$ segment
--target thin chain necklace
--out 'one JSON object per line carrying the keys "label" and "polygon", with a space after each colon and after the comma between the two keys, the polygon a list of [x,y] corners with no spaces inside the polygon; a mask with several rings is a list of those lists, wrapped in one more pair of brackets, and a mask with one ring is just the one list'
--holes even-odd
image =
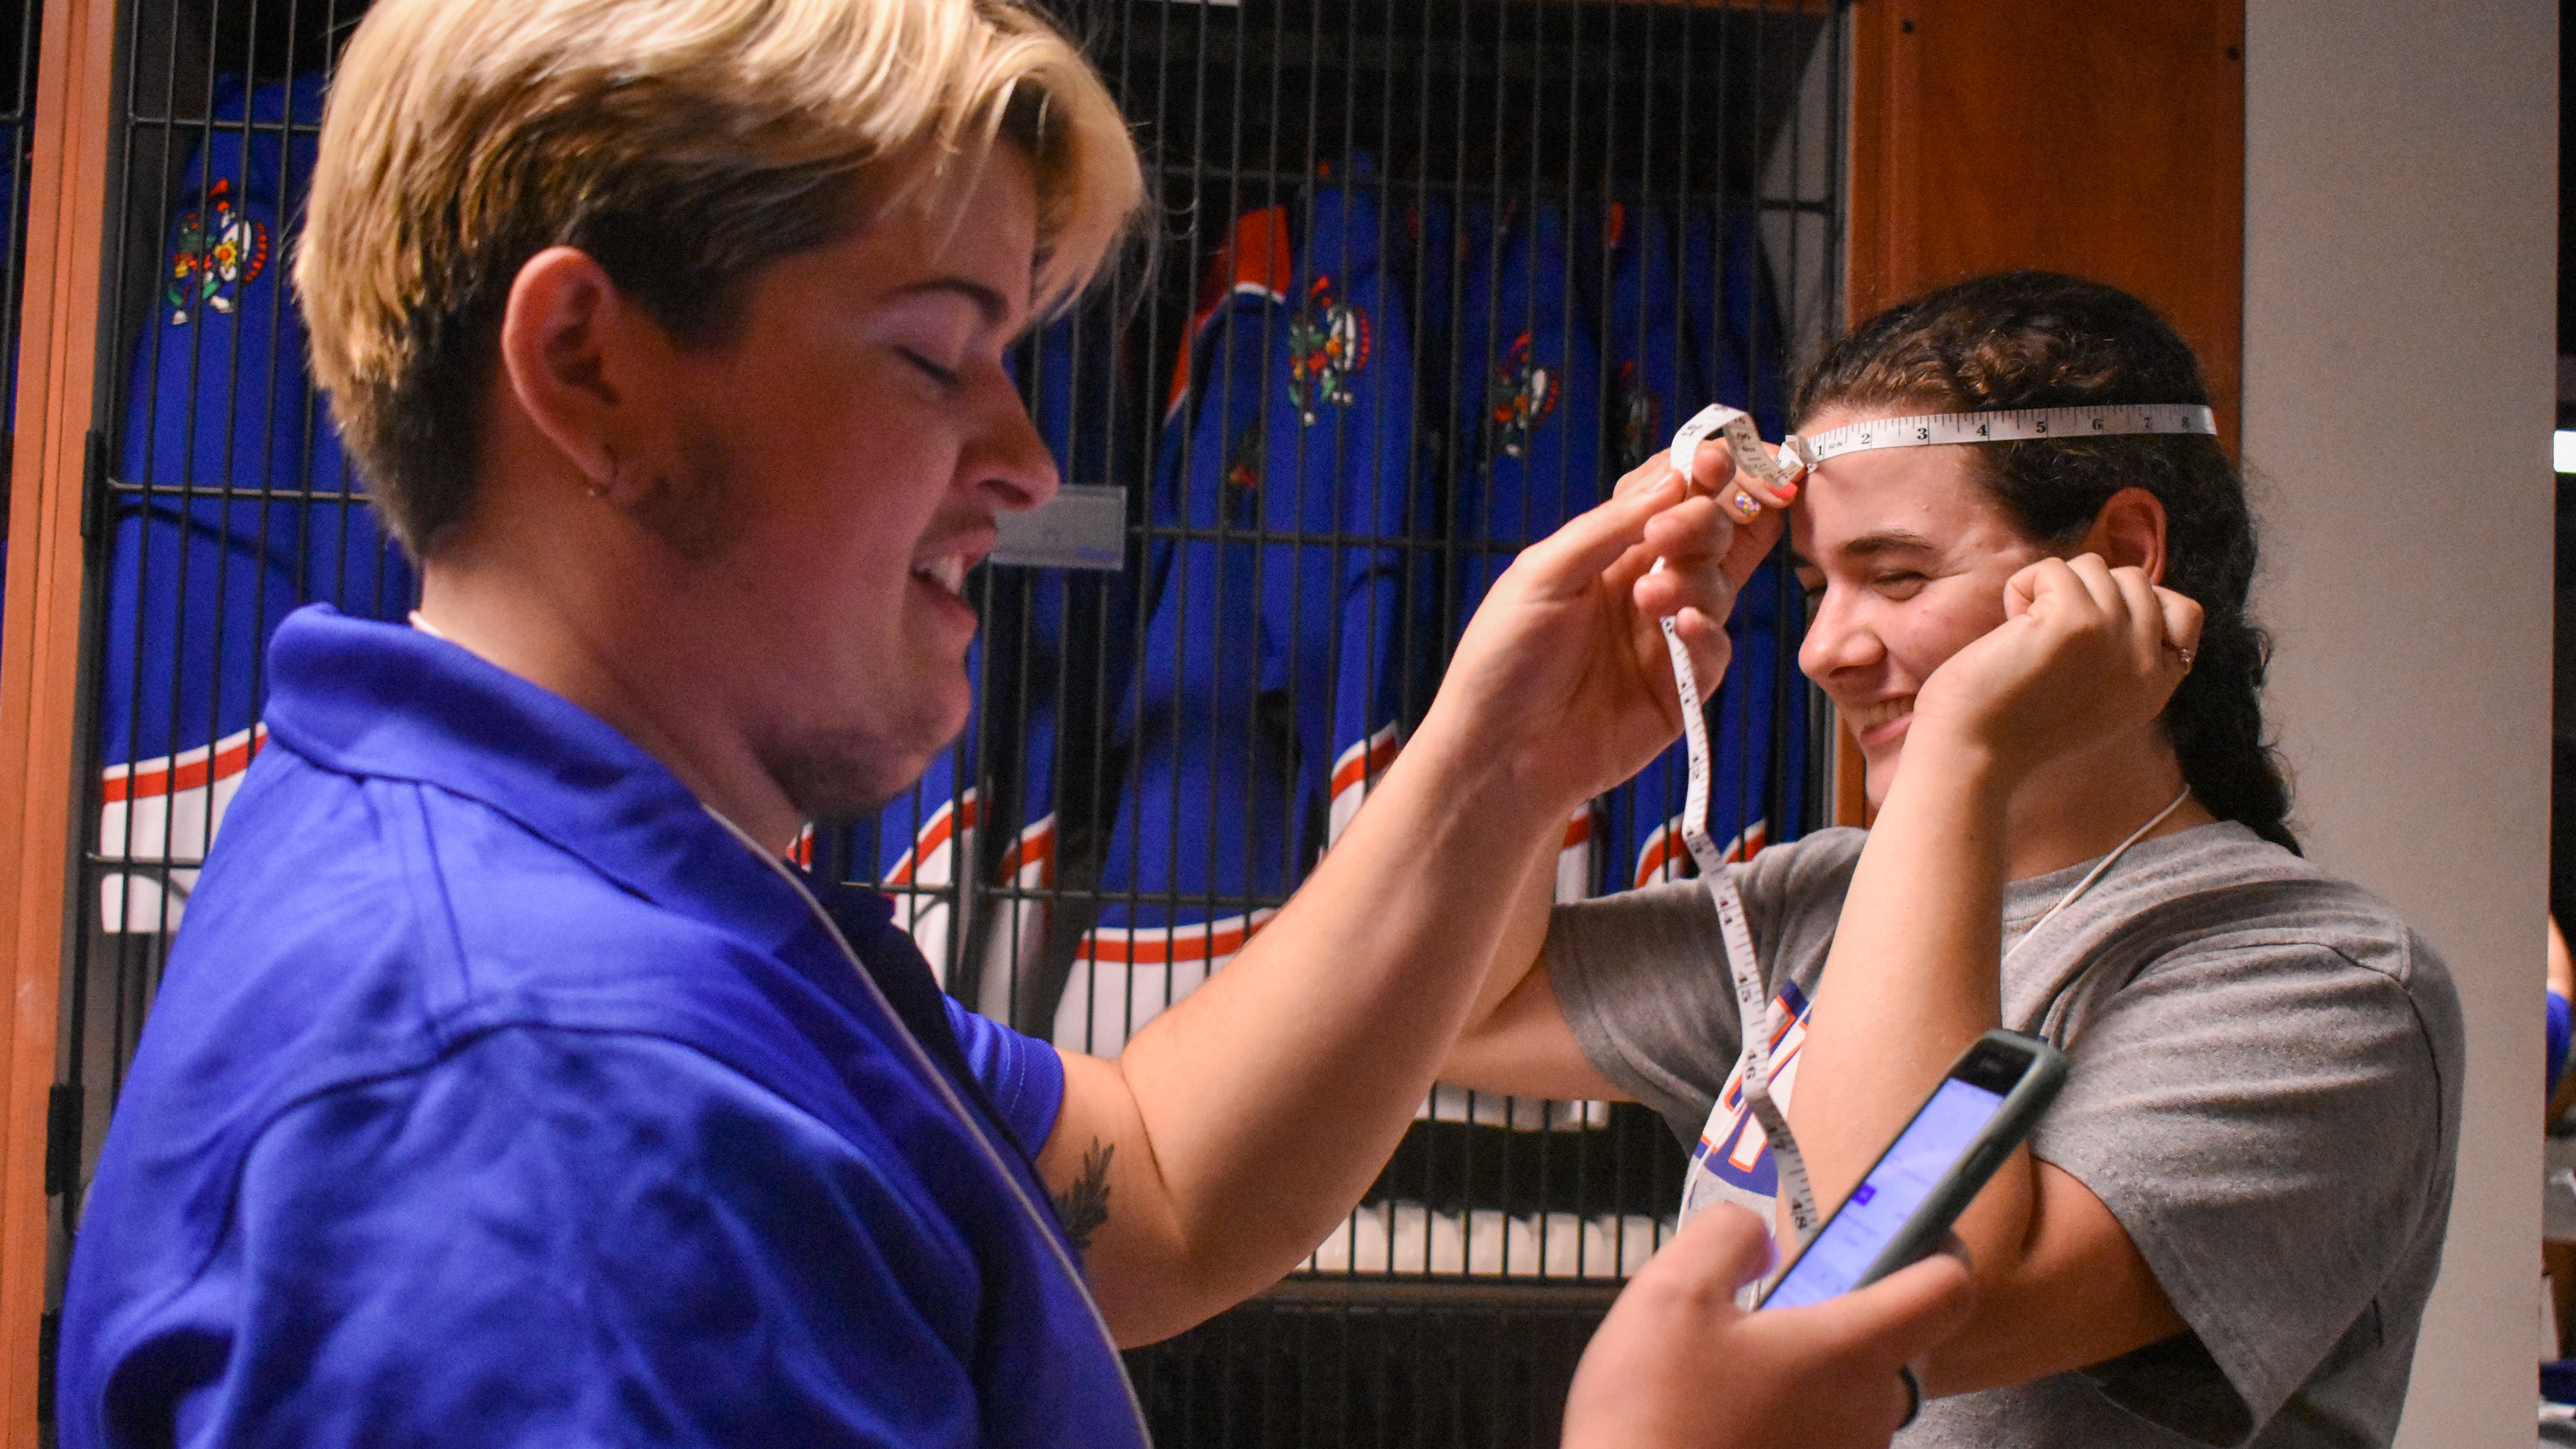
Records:
{"label": "thin chain necklace", "polygon": [[2172,801],[2106,856],[2041,916],[2002,957],[2007,962],[2043,930],[2046,924],[2099,880],[2135,845],[2172,815],[2191,795],[2187,785]]}

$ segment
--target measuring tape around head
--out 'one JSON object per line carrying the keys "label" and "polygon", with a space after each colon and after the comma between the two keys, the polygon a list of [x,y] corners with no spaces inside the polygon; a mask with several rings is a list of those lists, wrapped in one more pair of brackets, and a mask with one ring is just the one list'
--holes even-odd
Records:
{"label": "measuring tape around head", "polygon": [[2216,434],[2212,409],[2201,405],[2159,404],[2012,409],[1977,412],[1949,412],[1871,420],[1836,428],[1810,438],[1789,442],[1809,468],[1821,468],[1829,459],[1845,453],[1892,448],[2013,441],[2152,434]]}
{"label": "measuring tape around head", "polygon": [[[1670,616],[1661,621],[1676,682],[1685,736],[1688,770],[1682,837],[1716,905],[1738,1004],[1741,1045],[1737,1073],[1742,1097],[1771,1147],[1780,1192],[1801,1246],[1821,1222],[1801,1153],[1782,1111],[1771,1095],[1769,993],[1756,957],[1737,887],[1706,827],[1712,772],[1710,745],[1694,666]],[[1731,407],[1712,405],[1693,417],[1675,435],[1667,458],[1685,475],[1699,444],[1713,433],[1722,433],[1739,469],[1778,484],[1793,483],[1800,466],[1793,442],[1776,457],[1765,449],[1749,416]]]}

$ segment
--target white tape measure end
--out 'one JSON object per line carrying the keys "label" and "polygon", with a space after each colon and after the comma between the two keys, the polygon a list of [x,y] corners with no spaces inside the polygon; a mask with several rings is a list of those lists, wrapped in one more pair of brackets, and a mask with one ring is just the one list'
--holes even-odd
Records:
{"label": "white tape measure end", "polygon": [[1723,435],[1739,471],[1759,478],[1778,488],[1792,485],[1811,464],[1802,442],[1793,435],[1774,450],[1763,443],[1753,419],[1743,410],[1724,404],[1708,404],[1674,433],[1667,457],[1677,476],[1683,476],[1687,487],[1687,470],[1699,444],[1714,435]]}

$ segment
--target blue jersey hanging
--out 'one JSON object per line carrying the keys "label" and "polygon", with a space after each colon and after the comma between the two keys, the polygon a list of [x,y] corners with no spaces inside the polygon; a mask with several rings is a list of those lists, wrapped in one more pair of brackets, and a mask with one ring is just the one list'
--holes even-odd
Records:
{"label": "blue jersey hanging", "polygon": [[1151,516],[1165,537],[1152,552],[1149,621],[1134,710],[1121,734],[1132,758],[1102,866],[1103,913],[1083,945],[1056,1017],[1059,1045],[1106,1054],[1231,957],[1291,890],[1392,752],[1409,672],[1405,534],[1427,527],[1410,464],[1414,401],[1410,339],[1400,295],[1381,263],[1386,219],[1373,193],[1329,186],[1315,194],[1303,248],[1284,294],[1239,287],[1212,321],[1195,403],[1167,429]]}
{"label": "blue jersey hanging", "polygon": [[[1749,382],[1753,376],[1777,378],[1778,359],[1751,354],[1730,318],[1749,309],[1737,294],[1738,280],[1689,287],[1678,274],[1686,256],[1675,249],[1675,217],[1663,209],[1613,207],[1605,230],[1610,285],[1602,300],[1610,386],[1607,474],[1614,480],[1666,447],[1675,418],[1711,400],[1751,410],[1755,395],[1773,396],[1777,388]],[[1764,787],[1777,750],[1775,725],[1803,733],[1802,689],[1787,716],[1774,708],[1781,694],[1777,564],[1766,564],[1749,582],[1727,624],[1735,652],[1724,680],[1708,703],[1713,769],[1708,830],[1732,859],[1746,858],[1770,839]],[[1694,873],[1679,833],[1688,771],[1678,743],[1601,801],[1602,891],[1618,891]],[[1713,261],[1716,251],[1703,245],[1693,257]],[[1776,344],[1774,328],[1754,335]]]}
{"label": "blue jersey hanging", "polygon": [[[1604,398],[1599,354],[1591,320],[1582,316],[1567,284],[1572,274],[1566,218],[1553,206],[1501,223],[1487,207],[1470,205],[1460,218],[1459,345],[1456,504],[1460,564],[1456,622],[1462,627],[1520,548],[1549,535],[1603,497],[1600,467]],[[1568,901],[1589,894],[1595,873],[1592,812],[1587,808],[1570,819],[1559,857],[1557,898]]]}
{"label": "blue jersey hanging", "polygon": [[[1014,828],[1000,855],[975,978],[974,1002],[988,1014],[1007,1021],[1047,1015],[1054,1002],[1032,1000],[1050,963],[1059,829],[1066,788],[1085,789],[1100,767],[1095,746],[1108,710],[1127,697],[1131,684],[1139,572],[996,567],[987,630],[991,651],[984,697],[1019,723],[1015,739],[993,738],[996,818]],[[1141,474],[1123,426],[1131,378],[1118,304],[1089,307],[1045,329],[1034,342],[1029,380],[1033,416],[1067,486],[1101,486]]]}
{"label": "blue jersey hanging", "polygon": [[287,611],[318,599],[365,618],[401,618],[415,598],[413,573],[356,491],[322,398],[305,378],[305,335],[283,271],[313,160],[323,87],[318,75],[252,89],[229,75],[215,81],[209,127],[189,170],[164,253],[154,316],[135,350],[111,522],[98,726],[102,762],[99,851],[122,868],[105,877],[101,903],[107,930],[172,930],[211,837],[258,743],[266,639]]}

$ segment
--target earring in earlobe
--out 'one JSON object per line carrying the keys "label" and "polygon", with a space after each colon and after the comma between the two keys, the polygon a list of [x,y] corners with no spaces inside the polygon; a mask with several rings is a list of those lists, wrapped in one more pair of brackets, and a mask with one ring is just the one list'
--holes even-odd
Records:
{"label": "earring in earlobe", "polygon": [[595,499],[606,498],[616,480],[618,468],[616,456],[612,450],[606,450],[607,473],[605,478],[594,477],[586,486],[585,492],[588,497]]}

